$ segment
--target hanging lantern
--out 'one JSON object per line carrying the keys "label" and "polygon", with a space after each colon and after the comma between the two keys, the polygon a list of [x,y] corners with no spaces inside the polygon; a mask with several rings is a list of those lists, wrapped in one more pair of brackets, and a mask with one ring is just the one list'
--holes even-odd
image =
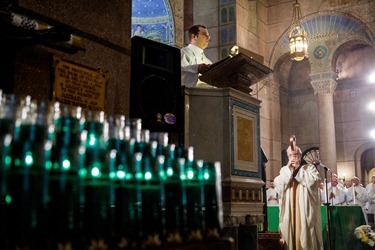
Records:
{"label": "hanging lantern", "polygon": [[297,2],[293,4],[293,18],[291,30],[289,34],[289,42],[291,59],[295,61],[300,61],[308,57],[307,48],[308,48],[307,39],[307,34],[301,25],[300,21],[301,17],[301,12],[300,5],[297,0],[295,1]]}

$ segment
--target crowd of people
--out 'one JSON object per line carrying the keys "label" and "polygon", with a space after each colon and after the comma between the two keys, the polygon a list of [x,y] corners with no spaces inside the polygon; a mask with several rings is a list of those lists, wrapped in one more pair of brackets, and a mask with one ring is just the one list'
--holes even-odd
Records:
{"label": "crowd of people", "polygon": [[267,206],[279,206],[279,231],[281,234],[284,249],[296,250],[313,249],[323,249],[323,246],[320,207],[326,205],[336,206],[353,205],[357,205],[361,207],[367,224],[369,215],[373,216],[375,212],[375,174],[372,178],[372,181],[365,188],[358,177],[353,177],[347,185],[333,173],[328,176],[330,182],[326,183],[319,167],[313,164],[309,164],[301,165],[301,150],[296,146],[293,150],[290,146],[286,151],[288,156],[288,163],[280,169],[279,175],[275,179],[270,181],[269,186],[266,191]]}
{"label": "crowd of people", "polygon": [[[360,179],[356,176],[352,178],[350,183],[345,185],[344,181],[340,179],[339,180],[336,174],[332,174],[331,181],[327,183],[327,185],[323,182],[319,182],[318,188],[320,193],[319,201],[320,205],[324,205],[327,201],[328,196],[328,202],[331,206],[346,205],[357,205],[361,206],[363,212],[366,220],[368,223],[368,214],[375,214],[375,174],[372,178],[372,181],[364,187],[360,182]],[[275,184],[273,180],[270,180],[269,185],[266,191],[267,202],[267,206],[279,206],[279,195]],[[326,192],[326,188],[328,188],[328,192]]]}

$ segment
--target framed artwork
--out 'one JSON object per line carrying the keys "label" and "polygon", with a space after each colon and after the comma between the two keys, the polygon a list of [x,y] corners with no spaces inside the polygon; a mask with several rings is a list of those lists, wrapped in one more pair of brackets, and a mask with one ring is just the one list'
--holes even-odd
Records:
{"label": "framed artwork", "polygon": [[246,177],[261,177],[261,152],[260,145],[259,108],[247,104],[235,99],[231,98],[230,103],[231,114],[230,121],[231,130],[232,132],[230,136],[231,144],[231,174]]}

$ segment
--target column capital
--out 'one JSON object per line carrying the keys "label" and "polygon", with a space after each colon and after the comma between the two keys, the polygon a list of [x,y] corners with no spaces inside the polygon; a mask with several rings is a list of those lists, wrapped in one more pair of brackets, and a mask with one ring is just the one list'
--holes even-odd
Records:
{"label": "column capital", "polygon": [[336,78],[336,74],[332,72],[325,72],[327,73],[322,73],[318,74],[310,75],[311,79],[311,84],[314,90],[314,94],[333,94],[337,86]]}

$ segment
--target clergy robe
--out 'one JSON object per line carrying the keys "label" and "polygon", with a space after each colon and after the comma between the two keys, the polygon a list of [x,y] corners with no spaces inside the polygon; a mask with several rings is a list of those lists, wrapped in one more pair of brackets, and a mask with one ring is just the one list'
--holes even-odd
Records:
{"label": "clergy robe", "polygon": [[[267,201],[267,205],[270,206],[276,206],[280,205],[278,203],[278,195],[276,190],[276,186],[275,188],[268,188],[266,192]],[[276,200],[272,199],[269,198],[272,196],[276,198]]]}
{"label": "clergy robe", "polygon": [[[311,164],[305,165],[300,168],[294,178],[292,172],[288,166],[281,167],[280,174],[274,179],[279,196],[280,213],[279,216],[279,230],[284,240],[285,249],[292,250],[323,250],[322,230],[320,208],[320,196],[319,187],[320,179],[319,174],[314,165]],[[293,197],[295,194],[295,200]]]}
{"label": "clergy robe", "polygon": [[[346,201],[348,205],[360,205],[365,219],[366,220],[366,224],[368,224],[368,220],[365,206],[367,201],[368,201],[368,197],[367,192],[365,188],[361,186],[351,186],[346,192]],[[355,191],[358,194],[356,195],[355,196]]]}
{"label": "clergy robe", "polygon": [[331,192],[332,193],[336,196],[328,199],[330,200],[328,201],[331,205],[335,206],[340,205],[345,205],[346,201],[346,192],[345,190],[341,188],[337,185],[336,187],[332,187],[332,185],[328,190],[328,197],[330,197]]}

